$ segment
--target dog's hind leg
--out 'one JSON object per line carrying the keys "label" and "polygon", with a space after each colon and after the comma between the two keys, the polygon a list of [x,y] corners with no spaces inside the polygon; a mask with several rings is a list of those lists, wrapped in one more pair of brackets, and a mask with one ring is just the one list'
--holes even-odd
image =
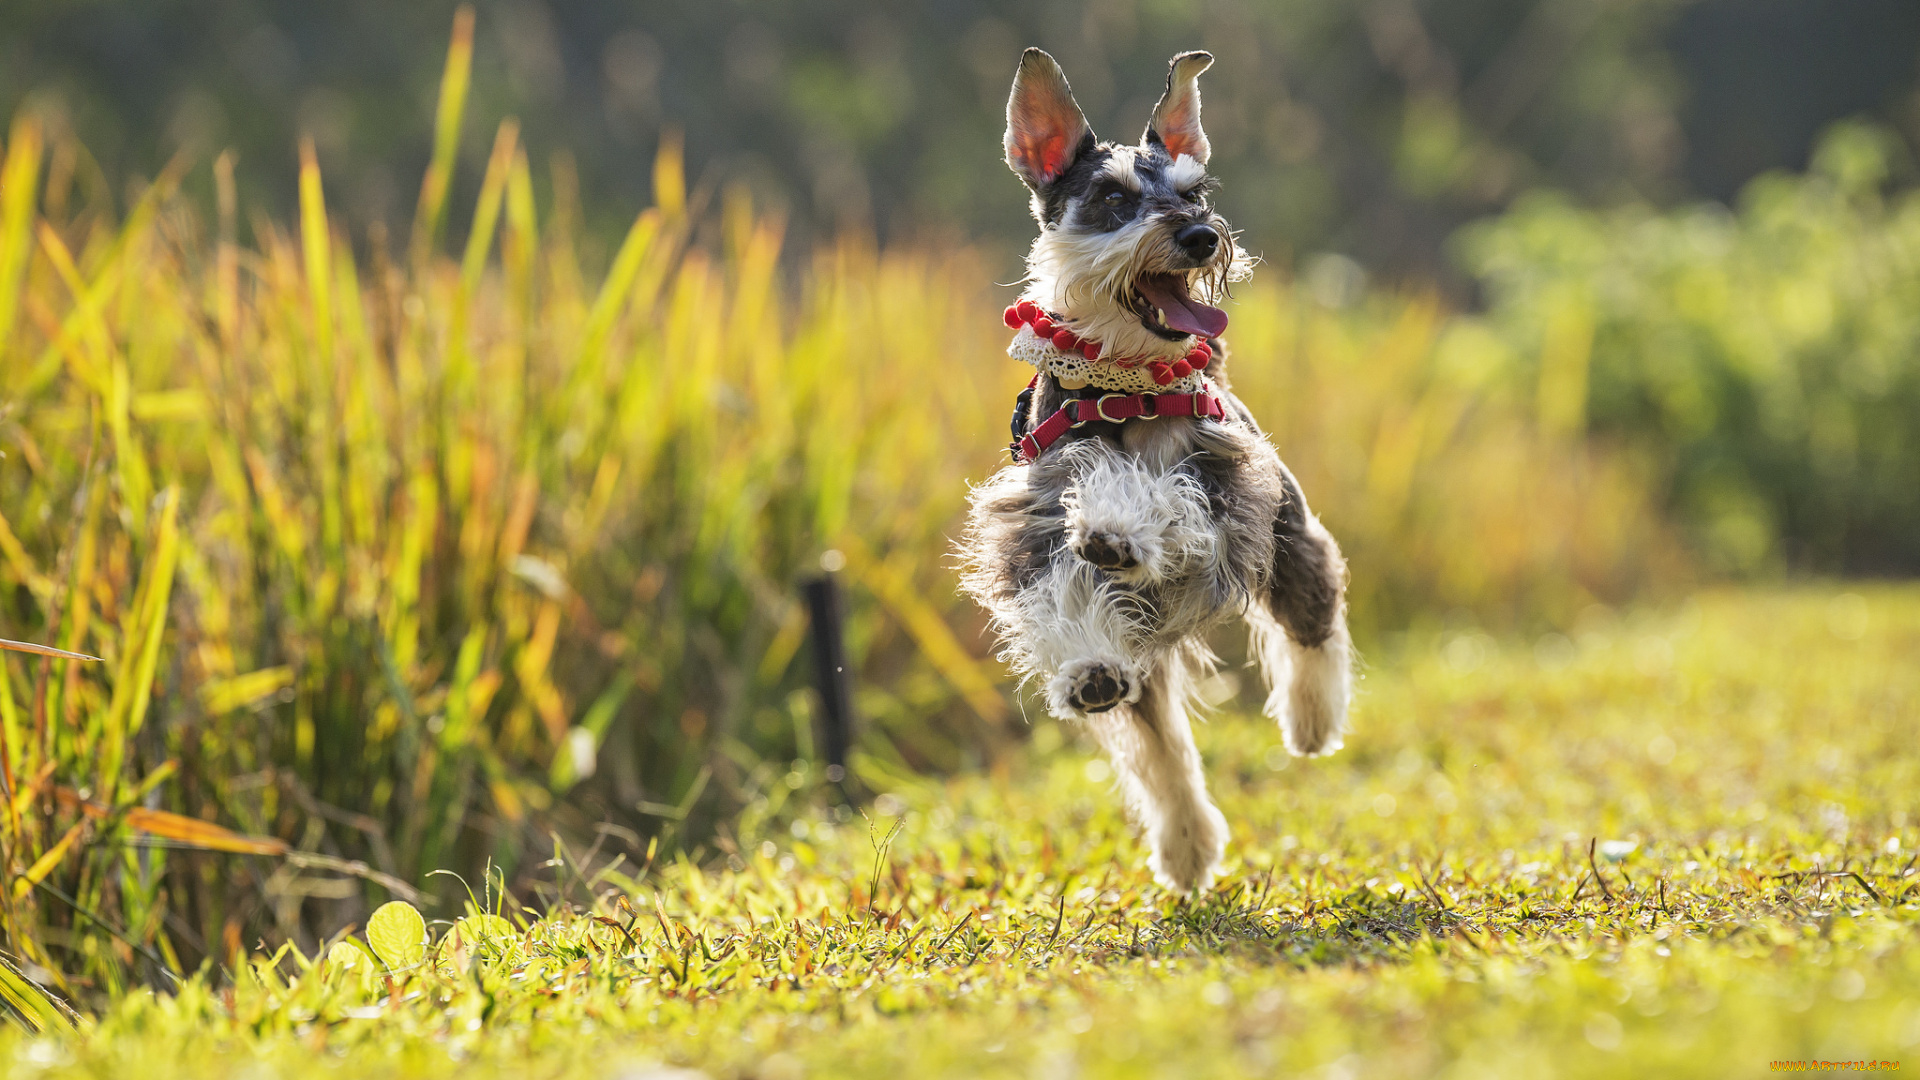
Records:
{"label": "dog's hind leg", "polygon": [[1227,823],[1208,795],[1186,708],[1191,660],[1179,650],[1153,661],[1139,699],[1127,708],[1092,719],[1089,726],[1115,766],[1130,815],[1144,831],[1151,849],[1150,867],[1161,885],[1183,892],[1210,887],[1228,836]]}
{"label": "dog's hind leg", "polygon": [[1287,748],[1297,755],[1311,756],[1332,753],[1342,747],[1351,690],[1352,651],[1345,618],[1345,565],[1335,541],[1308,508],[1292,475],[1283,475],[1287,497],[1274,522],[1275,556],[1266,589],[1248,610],[1252,651],[1260,662],[1270,693],[1264,710],[1281,724]]}

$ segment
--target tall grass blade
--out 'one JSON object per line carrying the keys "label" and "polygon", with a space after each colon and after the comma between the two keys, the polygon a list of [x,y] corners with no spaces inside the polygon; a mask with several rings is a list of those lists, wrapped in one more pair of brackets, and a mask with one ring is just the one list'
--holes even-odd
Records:
{"label": "tall grass blade", "polygon": [[0,164],[0,369],[13,370],[10,347],[24,273],[31,246],[32,227],[43,144],[41,130],[36,120],[24,113],[15,119],[10,132],[4,162]]}
{"label": "tall grass blade", "polygon": [[668,220],[679,219],[686,211],[686,187],[684,167],[683,137],[677,129],[668,129],[662,133],[652,171],[655,205]]}
{"label": "tall grass blade", "polygon": [[302,250],[308,291],[311,303],[314,341],[320,372],[330,370],[333,362],[333,319],[331,257],[331,240],[320,172],[312,139],[308,137],[300,141],[299,195]]}
{"label": "tall grass blade", "polygon": [[456,10],[450,46],[442,77],[435,118],[433,151],[423,183],[413,230],[410,252],[415,267],[423,266],[441,227],[458,149],[471,75],[474,17],[473,6],[464,4]]}
{"label": "tall grass blade", "polygon": [[16,902],[24,898],[34,886],[44,880],[67,855],[81,836],[86,832],[87,827],[84,822],[76,822],[30,866],[12,881],[12,897]]}
{"label": "tall grass blade", "polygon": [[0,997],[33,1031],[42,1032],[52,1030],[71,1031],[76,1023],[71,1010],[24,976],[6,956],[0,956]]}
{"label": "tall grass blade", "polygon": [[483,179],[471,228],[461,262],[460,281],[462,296],[470,298],[479,287],[491,248],[517,147],[518,123],[510,118],[500,125]]}

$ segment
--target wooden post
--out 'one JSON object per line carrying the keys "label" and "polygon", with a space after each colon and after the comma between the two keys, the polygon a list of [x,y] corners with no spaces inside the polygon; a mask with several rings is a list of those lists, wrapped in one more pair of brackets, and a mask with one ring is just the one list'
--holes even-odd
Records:
{"label": "wooden post", "polygon": [[855,726],[850,674],[844,641],[842,604],[835,574],[829,571],[804,583],[803,589],[810,613],[816,687],[821,703],[822,737],[827,779],[839,786],[847,801],[852,802],[848,762]]}

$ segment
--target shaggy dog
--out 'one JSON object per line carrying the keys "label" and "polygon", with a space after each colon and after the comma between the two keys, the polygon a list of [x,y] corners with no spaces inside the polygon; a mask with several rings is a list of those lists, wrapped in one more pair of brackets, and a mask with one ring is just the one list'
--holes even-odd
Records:
{"label": "shaggy dog", "polygon": [[1197,686],[1218,664],[1204,640],[1210,626],[1240,616],[1271,692],[1266,703],[1293,754],[1320,755],[1341,747],[1351,681],[1341,553],[1249,412],[1231,392],[1220,337],[1229,317],[1214,305],[1251,268],[1228,223],[1212,209],[1197,78],[1213,61],[1204,51],[1178,55],[1140,145],[1096,141],[1055,59],[1029,48],[1016,74],[1007,110],[1006,161],[1029,189],[1040,233],[1031,250],[1022,301],[1006,314],[1018,333],[1009,353],[1038,368],[1014,415],[1015,462],[975,489],[961,553],[964,589],[990,613],[1009,665],[1024,679],[1039,680],[1053,715],[1084,722],[1114,764],[1128,809],[1152,846],[1151,868],[1162,885],[1184,891],[1210,887],[1228,836],[1226,823],[1208,795],[1188,717]]}

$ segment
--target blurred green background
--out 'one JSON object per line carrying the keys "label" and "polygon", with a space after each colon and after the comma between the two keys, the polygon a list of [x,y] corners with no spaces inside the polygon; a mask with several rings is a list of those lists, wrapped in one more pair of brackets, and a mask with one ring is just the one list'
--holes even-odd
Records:
{"label": "blurred green background", "polygon": [[[1157,0],[870,3],[841,1],[481,2],[464,184],[476,187],[492,116],[518,115],[535,165],[562,151],[577,164],[582,202],[606,229],[621,228],[650,198],[647,173],[662,128],[684,129],[692,181],[744,181],[786,210],[802,238],[870,226],[884,239],[960,235],[1010,251],[1026,241],[1024,200],[998,160],[1003,106],[1019,48],[1038,43],[1060,58],[1091,121],[1102,136],[1137,138],[1173,51],[1203,46],[1220,59],[1203,86],[1225,209],[1262,255],[1284,266],[1311,252],[1338,251],[1392,280],[1441,280],[1458,297],[1468,285],[1444,250],[1451,231],[1539,186],[1597,201],[1727,199],[1765,169],[1805,167],[1817,131],[1840,117],[1870,115],[1911,136],[1920,129],[1920,7],[1906,0]],[[238,149],[243,199],[282,216],[292,206],[296,136],[311,133],[339,204],[350,219],[405,218],[422,168],[450,2],[59,1],[0,5],[0,113],[38,93],[98,158],[98,182],[155,172],[175,149]]]}

